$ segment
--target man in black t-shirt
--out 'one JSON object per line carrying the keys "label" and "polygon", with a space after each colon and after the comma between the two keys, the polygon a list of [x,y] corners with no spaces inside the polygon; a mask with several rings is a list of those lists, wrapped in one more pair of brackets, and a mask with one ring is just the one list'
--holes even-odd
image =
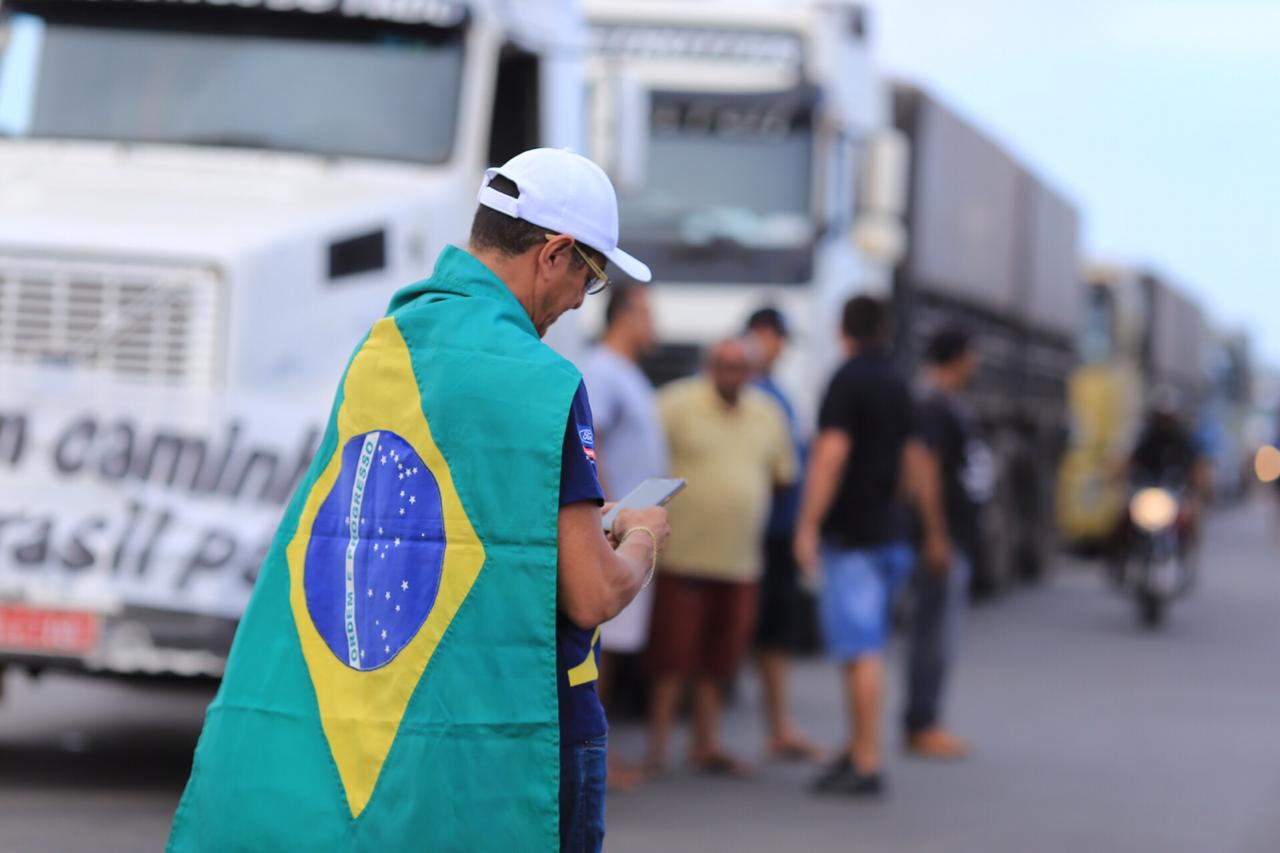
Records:
{"label": "man in black t-shirt", "polygon": [[828,652],[840,664],[850,719],[850,740],[835,764],[817,780],[815,791],[861,795],[878,794],[883,786],[880,770],[880,726],[883,692],[883,655],[891,599],[913,568],[914,557],[907,540],[904,499],[915,506],[924,524],[923,555],[927,565],[948,565],[951,558],[939,501],[936,465],[919,439],[914,407],[907,384],[896,374],[884,345],[889,327],[886,308],[876,299],[860,295],[846,304],[841,323],[850,359],[834,374],[819,414],[819,432],[813,444],[795,540],[796,559],[807,574],[822,573],[821,615]]}
{"label": "man in black t-shirt", "polygon": [[981,529],[980,512],[993,487],[994,473],[989,453],[979,439],[967,407],[960,395],[977,368],[977,356],[966,333],[958,329],[943,329],[932,338],[926,352],[927,363],[918,408],[921,435],[938,461],[945,520],[953,550],[950,564],[927,565],[914,576],[914,609],[908,667],[908,700],[904,718],[906,745],[911,754],[934,759],[959,759],[968,754],[968,745],[941,726],[941,706],[946,679],[953,660],[967,602],[972,558]]}

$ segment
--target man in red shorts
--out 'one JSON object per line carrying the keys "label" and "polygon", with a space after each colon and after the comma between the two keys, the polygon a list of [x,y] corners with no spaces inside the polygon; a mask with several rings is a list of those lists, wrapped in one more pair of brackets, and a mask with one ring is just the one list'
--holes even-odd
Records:
{"label": "man in red shorts", "polygon": [[685,687],[692,682],[694,718],[691,763],[707,773],[742,775],[751,772],[746,765],[726,754],[720,745],[718,728],[722,690],[735,674],[752,641],[757,611],[757,589],[762,567],[760,546],[774,490],[790,483],[796,475],[796,459],[784,413],[774,400],[748,383],[754,371],[746,343],[730,339],[711,348],[704,374],[668,385],[659,395],[659,409],[670,447],[672,475],[688,480],[688,487],[670,507],[673,531],[657,582],[647,664],[654,679],[651,721],[650,759],[655,771],[663,767],[671,728]]}

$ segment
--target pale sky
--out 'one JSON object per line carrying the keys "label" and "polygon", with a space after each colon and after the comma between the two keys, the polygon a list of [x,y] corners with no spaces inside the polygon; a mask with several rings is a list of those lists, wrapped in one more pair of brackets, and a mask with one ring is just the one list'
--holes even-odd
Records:
{"label": "pale sky", "polygon": [[1204,304],[1219,325],[1249,328],[1255,348],[1274,364],[1280,363],[1280,0],[874,0],[873,47],[885,71],[925,85],[978,121],[1076,201],[1084,216],[1084,249],[1088,257],[1152,263]]}

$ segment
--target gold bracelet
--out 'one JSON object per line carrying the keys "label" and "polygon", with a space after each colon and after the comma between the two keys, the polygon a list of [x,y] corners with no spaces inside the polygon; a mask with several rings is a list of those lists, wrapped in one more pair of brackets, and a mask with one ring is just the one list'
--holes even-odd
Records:
{"label": "gold bracelet", "polygon": [[651,540],[651,564],[640,588],[642,590],[646,589],[653,581],[656,571],[656,562],[658,549],[658,545],[656,535],[651,529],[641,526],[637,526],[629,529],[620,542],[619,546],[623,545],[635,532],[642,532],[647,534]]}

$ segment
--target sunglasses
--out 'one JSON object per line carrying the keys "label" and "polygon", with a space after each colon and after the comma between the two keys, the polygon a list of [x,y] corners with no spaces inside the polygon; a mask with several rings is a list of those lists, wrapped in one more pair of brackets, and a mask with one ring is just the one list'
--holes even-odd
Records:
{"label": "sunglasses", "polygon": [[[586,281],[586,295],[595,295],[604,291],[611,283],[609,278],[601,267],[583,250],[576,240],[573,245],[574,249],[592,272],[592,276]],[[546,234],[546,239],[549,243],[561,235]]]}

